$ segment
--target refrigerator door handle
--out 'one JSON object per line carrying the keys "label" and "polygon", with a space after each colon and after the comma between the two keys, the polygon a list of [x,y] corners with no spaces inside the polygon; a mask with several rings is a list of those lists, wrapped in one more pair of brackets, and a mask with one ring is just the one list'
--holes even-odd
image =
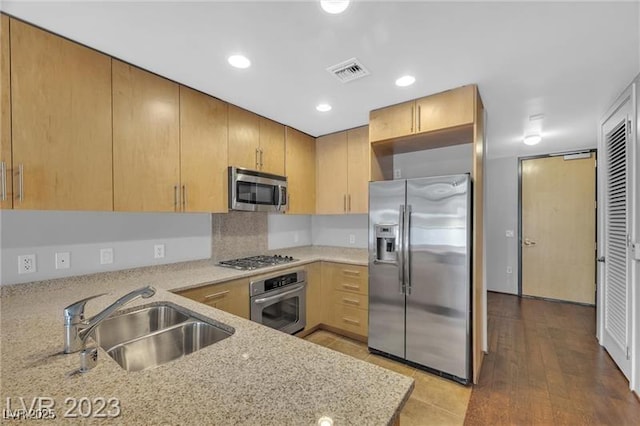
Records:
{"label": "refrigerator door handle", "polygon": [[408,204],[404,210],[403,231],[404,234],[402,238],[403,242],[403,251],[404,249],[403,258],[402,269],[404,269],[403,276],[404,274],[404,283],[407,295],[411,295],[411,282],[410,259],[410,236],[411,218],[412,206]]}
{"label": "refrigerator door handle", "polygon": [[404,205],[400,205],[399,210],[399,219],[398,242],[397,246],[398,266],[398,271],[399,291],[401,294],[405,294],[404,271],[404,229],[405,207]]}

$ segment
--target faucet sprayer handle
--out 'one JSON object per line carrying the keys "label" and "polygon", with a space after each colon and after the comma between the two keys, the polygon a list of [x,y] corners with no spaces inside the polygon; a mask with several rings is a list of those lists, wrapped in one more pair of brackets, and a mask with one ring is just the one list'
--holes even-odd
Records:
{"label": "faucet sprayer handle", "polygon": [[94,295],[78,301],[64,308],[64,318],[65,324],[70,324],[79,322],[84,320],[84,311],[86,303],[91,300],[105,295],[109,293],[101,293],[103,294]]}

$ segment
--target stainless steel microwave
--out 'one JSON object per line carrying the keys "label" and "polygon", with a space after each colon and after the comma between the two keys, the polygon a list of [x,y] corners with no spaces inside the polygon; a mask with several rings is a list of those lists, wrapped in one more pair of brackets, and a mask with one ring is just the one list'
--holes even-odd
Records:
{"label": "stainless steel microwave", "polygon": [[228,172],[229,192],[228,190],[229,210],[251,211],[284,212],[287,207],[287,177],[235,167],[229,167]]}

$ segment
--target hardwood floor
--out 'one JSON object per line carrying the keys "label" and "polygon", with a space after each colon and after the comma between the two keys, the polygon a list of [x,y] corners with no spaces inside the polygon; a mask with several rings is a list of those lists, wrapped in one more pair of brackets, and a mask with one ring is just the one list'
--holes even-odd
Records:
{"label": "hardwood floor", "polygon": [[471,391],[471,387],[466,387],[405,365],[369,353],[366,344],[331,333],[327,331],[322,330],[309,335],[305,339],[329,348],[411,377],[415,378],[415,387],[401,414],[400,421],[401,426],[446,425],[463,425]]}
{"label": "hardwood floor", "polygon": [[582,425],[587,424],[640,425],[640,403],[629,390],[627,381],[595,338],[595,308],[570,304],[551,302],[495,293],[488,293],[488,306],[489,354],[485,357],[479,384],[473,388],[465,419],[464,425],[491,425],[506,424],[529,425]]}

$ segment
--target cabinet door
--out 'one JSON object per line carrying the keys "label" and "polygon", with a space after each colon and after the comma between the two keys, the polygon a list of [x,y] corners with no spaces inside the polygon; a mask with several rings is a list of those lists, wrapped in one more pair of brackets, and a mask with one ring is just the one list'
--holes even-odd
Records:
{"label": "cabinet door", "polygon": [[280,175],[285,175],[285,129],[283,125],[260,116],[259,134],[260,148],[261,152],[259,157],[260,159],[260,170],[269,173]]}
{"label": "cabinet door", "polygon": [[316,214],[339,214],[346,213],[347,209],[347,194],[348,190],[347,183],[347,132],[340,132],[320,137],[316,141],[316,157],[317,161],[316,176]]}
{"label": "cabinet door", "polygon": [[306,303],[306,318],[307,324],[305,329],[310,329],[326,321],[325,319],[326,305],[325,299],[323,295],[322,275],[321,262],[316,262],[306,266],[307,278]]}
{"label": "cabinet door", "polygon": [[205,304],[241,317],[246,319],[250,318],[249,284],[247,279],[241,279],[223,283],[204,286],[192,289],[177,292],[177,294],[195,301]]}
{"label": "cabinet door", "polygon": [[444,129],[474,123],[474,101],[475,85],[467,85],[459,88],[436,94],[416,100],[417,112],[417,132],[420,133]]}
{"label": "cabinet door", "polygon": [[228,203],[227,198],[227,103],[180,85],[180,154],[181,164],[180,169],[182,189],[181,194],[182,210],[188,212],[227,212]]}
{"label": "cabinet door", "polygon": [[178,211],[180,170],[179,123],[179,89],[177,84],[165,79],[119,61],[113,59],[113,142],[114,164],[114,206],[116,211]]}
{"label": "cabinet door", "polygon": [[348,160],[348,213],[363,214],[368,213],[368,193],[369,171],[369,151],[370,147],[368,139],[368,126],[347,130]]}
{"label": "cabinet door", "polygon": [[11,18],[11,90],[12,142],[14,177],[14,208],[27,209],[79,210],[113,210],[112,173],[111,59],[104,55]]}
{"label": "cabinet door", "polygon": [[376,110],[370,112],[370,119],[369,123],[370,129],[370,141],[373,142],[396,138],[406,136],[415,133],[415,100],[403,103]]}
{"label": "cabinet door", "polygon": [[0,209],[11,209],[13,205],[11,136],[10,71],[9,18],[5,15],[0,15]]}
{"label": "cabinet door", "polygon": [[286,174],[288,181],[289,206],[287,212],[291,214],[315,214],[316,200],[316,164],[315,139],[294,129],[286,127]]}
{"label": "cabinet door", "polygon": [[229,105],[228,110],[228,166],[240,167],[258,171],[259,165],[259,157],[258,153],[259,141],[260,117],[252,112],[242,109],[233,105]]}

